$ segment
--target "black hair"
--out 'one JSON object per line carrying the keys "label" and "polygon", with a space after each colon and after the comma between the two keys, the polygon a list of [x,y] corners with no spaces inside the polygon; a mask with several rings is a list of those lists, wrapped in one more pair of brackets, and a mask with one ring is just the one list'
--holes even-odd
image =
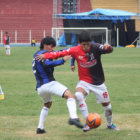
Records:
{"label": "black hair", "polygon": [[81,32],[79,36],[79,43],[86,42],[90,42],[91,40],[90,33],[89,32],[84,30],[84,31]]}
{"label": "black hair", "polygon": [[56,43],[55,39],[50,36],[46,36],[48,37],[43,38],[40,44],[40,49],[41,51],[44,47],[44,43],[46,45],[53,45],[55,48],[56,44]]}

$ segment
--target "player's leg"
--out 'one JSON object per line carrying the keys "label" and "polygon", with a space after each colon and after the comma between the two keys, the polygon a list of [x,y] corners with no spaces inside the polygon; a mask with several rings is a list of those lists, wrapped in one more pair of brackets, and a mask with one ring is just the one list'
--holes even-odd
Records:
{"label": "player's leg", "polygon": [[83,88],[79,87],[75,89],[77,90],[76,91],[75,95],[78,103],[79,109],[84,119],[86,120],[87,117],[89,113],[88,114],[88,109],[87,105],[85,101],[85,96],[87,96],[87,94]]}
{"label": "player's leg", "polygon": [[50,83],[54,86],[50,86],[52,87],[49,89],[52,94],[62,97],[66,99],[67,99],[67,105],[70,117],[69,122],[70,125],[74,125],[78,127],[79,128],[83,128],[83,126],[80,122],[78,118],[76,104],[75,97],[76,96],[69,91],[71,90],[68,90],[68,88],[62,84],[56,81],[54,81]]}
{"label": "player's leg", "polygon": [[52,102],[46,102],[48,103],[44,103],[44,106],[41,111],[40,114],[39,122],[37,130],[37,134],[41,134],[46,133],[45,129],[44,128],[44,124],[47,116],[50,108],[52,104]]}
{"label": "player's leg", "polygon": [[68,90],[66,90],[64,94],[64,98],[68,99],[67,100],[67,105],[69,112],[70,117],[69,122],[70,125],[74,125],[78,127],[79,128],[83,128],[83,125],[81,124],[77,114],[77,110],[76,106],[75,95],[73,94]]}
{"label": "player's leg", "polygon": [[113,129],[118,131],[121,130],[117,128],[112,122],[112,112],[111,103],[109,102],[105,102],[107,103],[102,103],[102,105],[104,108],[104,114],[106,118],[106,124],[108,129]]}
{"label": "player's leg", "polygon": [[76,87],[76,91],[75,95],[78,103],[79,109],[84,119],[86,120],[87,117],[89,113],[88,114],[88,109],[87,105],[85,101],[85,97],[89,94],[89,90],[87,84],[86,86],[86,82],[82,81],[79,81]]}
{"label": "player's leg", "polygon": [[102,105],[104,109],[104,114],[106,118],[106,124],[107,126],[111,126],[112,124],[112,110],[111,103],[109,102],[105,102],[107,103],[102,103]]}
{"label": "player's leg", "polygon": [[[77,101],[78,101],[79,109],[82,115],[85,120],[87,119],[89,112],[88,114],[88,109],[87,105],[85,101],[85,98],[88,94],[87,93],[83,88],[79,87],[76,89],[76,95],[75,93],[76,97]],[[87,124],[86,122],[85,125],[83,129],[84,132],[86,132],[90,130],[90,128]]]}
{"label": "player's leg", "polygon": [[7,50],[7,55],[9,55],[10,57],[11,53],[10,46]]}
{"label": "player's leg", "polygon": [[[76,94],[75,92],[76,97],[79,107],[79,109],[82,115],[85,120],[87,119],[89,112],[88,114],[88,109],[87,105],[85,101],[85,98],[88,96],[90,92],[89,85],[88,83],[83,81],[79,81],[76,87]],[[83,129],[84,132],[86,132],[92,129],[86,124],[88,123],[85,123],[85,125]]]}
{"label": "player's leg", "polygon": [[8,48],[6,46],[5,50],[6,48],[6,55],[8,55]]}
{"label": "player's leg", "polygon": [[67,100],[67,105],[70,116],[70,120],[72,120],[73,124],[74,125],[75,125],[80,128],[81,128],[83,127],[78,118],[77,114],[76,103],[75,99],[75,95],[74,95],[69,91],[67,87],[60,83],[56,81],[53,81],[48,84],[50,85],[45,88],[48,88],[48,91],[51,95],[52,94],[59,96],[63,98],[66,98]]}
{"label": "player's leg", "polygon": [[95,85],[92,87],[94,94],[95,92],[97,103],[101,103],[104,109],[104,116],[105,114],[107,128],[109,128],[113,129],[113,126],[115,130],[120,130],[118,129],[117,129],[115,125],[113,124],[112,123],[112,109],[110,101],[110,98],[106,87],[105,84],[102,84],[97,86]]}
{"label": "player's leg", "polygon": [[67,100],[67,105],[69,112],[70,118],[74,119],[79,117],[77,115],[76,105],[75,96],[68,90],[67,89],[64,93],[64,98],[68,99]]}
{"label": "player's leg", "polygon": [[6,55],[10,55],[10,46],[9,45],[5,45],[6,53]]}
{"label": "player's leg", "polygon": [[44,104],[43,108],[42,108],[40,113],[39,122],[36,133],[39,134],[47,133],[46,132],[44,128],[44,125],[46,118],[48,115],[49,110],[52,104],[51,96],[52,95],[48,93],[48,89],[46,88],[47,86],[47,84],[44,85],[39,88],[38,89],[38,93],[42,98],[44,102]]}
{"label": "player's leg", "polygon": [[6,56],[7,54],[7,45],[4,45],[5,50],[6,52]]}

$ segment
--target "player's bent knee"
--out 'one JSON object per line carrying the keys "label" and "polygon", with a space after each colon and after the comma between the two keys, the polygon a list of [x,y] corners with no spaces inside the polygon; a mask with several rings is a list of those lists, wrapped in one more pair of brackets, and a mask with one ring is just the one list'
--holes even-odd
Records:
{"label": "player's bent knee", "polygon": [[75,98],[75,95],[70,92],[70,90],[66,90],[64,94],[64,98],[68,99],[69,98]]}
{"label": "player's bent knee", "polygon": [[89,95],[88,94],[83,88],[79,87],[77,89],[76,87],[76,92],[80,92],[81,93],[85,96]]}
{"label": "player's bent knee", "polygon": [[82,92],[76,92],[75,95],[77,100],[81,100],[84,99],[84,96]]}
{"label": "player's bent knee", "polygon": [[51,102],[44,103],[44,106],[48,108],[50,108],[52,104],[52,100]]}

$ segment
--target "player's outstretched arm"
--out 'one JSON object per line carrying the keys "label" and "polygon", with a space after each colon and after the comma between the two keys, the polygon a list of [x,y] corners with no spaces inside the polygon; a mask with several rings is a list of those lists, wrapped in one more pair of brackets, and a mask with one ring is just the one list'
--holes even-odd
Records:
{"label": "player's outstretched arm", "polygon": [[43,62],[44,66],[49,67],[53,67],[58,66],[64,64],[64,62],[72,58],[71,57],[70,55],[68,56],[66,56],[61,59],[53,61],[52,61],[49,59],[47,59]]}
{"label": "player's outstretched arm", "polygon": [[108,51],[112,51],[113,50],[111,45],[107,44],[104,44],[103,46],[104,50]]}
{"label": "player's outstretched arm", "polygon": [[99,48],[100,53],[103,54],[107,53],[111,53],[113,50],[112,46],[109,44],[103,44],[105,45],[100,45]]}
{"label": "player's outstretched arm", "polygon": [[66,56],[67,55],[72,55],[73,54],[73,50],[71,49],[69,49],[61,51],[53,52],[47,53],[49,52],[39,55],[36,56],[36,60],[43,61],[41,60],[50,59],[55,59]]}

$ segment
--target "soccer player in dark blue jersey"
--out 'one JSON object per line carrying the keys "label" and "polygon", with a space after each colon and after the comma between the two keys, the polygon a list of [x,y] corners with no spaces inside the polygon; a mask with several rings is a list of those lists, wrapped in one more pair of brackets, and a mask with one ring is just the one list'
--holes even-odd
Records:
{"label": "soccer player in dark blue jersey", "polygon": [[53,61],[51,59],[47,59],[43,61],[39,61],[35,59],[36,55],[45,54],[43,53],[55,51],[54,50],[54,46],[55,48],[56,44],[55,40],[51,37],[48,36],[42,40],[40,46],[40,50],[35,53],[32,65],[33,67],[33,71],[37,82],[37,86],[36,88],[38,93],[42,98],[44,102],[44,105],[42,109],[40,114],[40,118],[37,130],[37,134],[42,134],[46,132],[44,128],[44,123],[46,118],[48,114],[48,112],[52,104],[52,98],[51,100],[52,95],[56,95],[67,99],[67,105],[69,112],[70,117],[69,122],[70,125],[74,125],[78,127],[79,128],[83,128],[83,125],[81,124],[77,115],[76,103],[75,99],[75,95],[71,93],[69,89],[68,88],[57,81],[55,79],[53,74],[54,70],[54,67],[57,66],[64,64],[65,62],[66,61],[72,57],[70,56],[66,56],[61,59]]}

